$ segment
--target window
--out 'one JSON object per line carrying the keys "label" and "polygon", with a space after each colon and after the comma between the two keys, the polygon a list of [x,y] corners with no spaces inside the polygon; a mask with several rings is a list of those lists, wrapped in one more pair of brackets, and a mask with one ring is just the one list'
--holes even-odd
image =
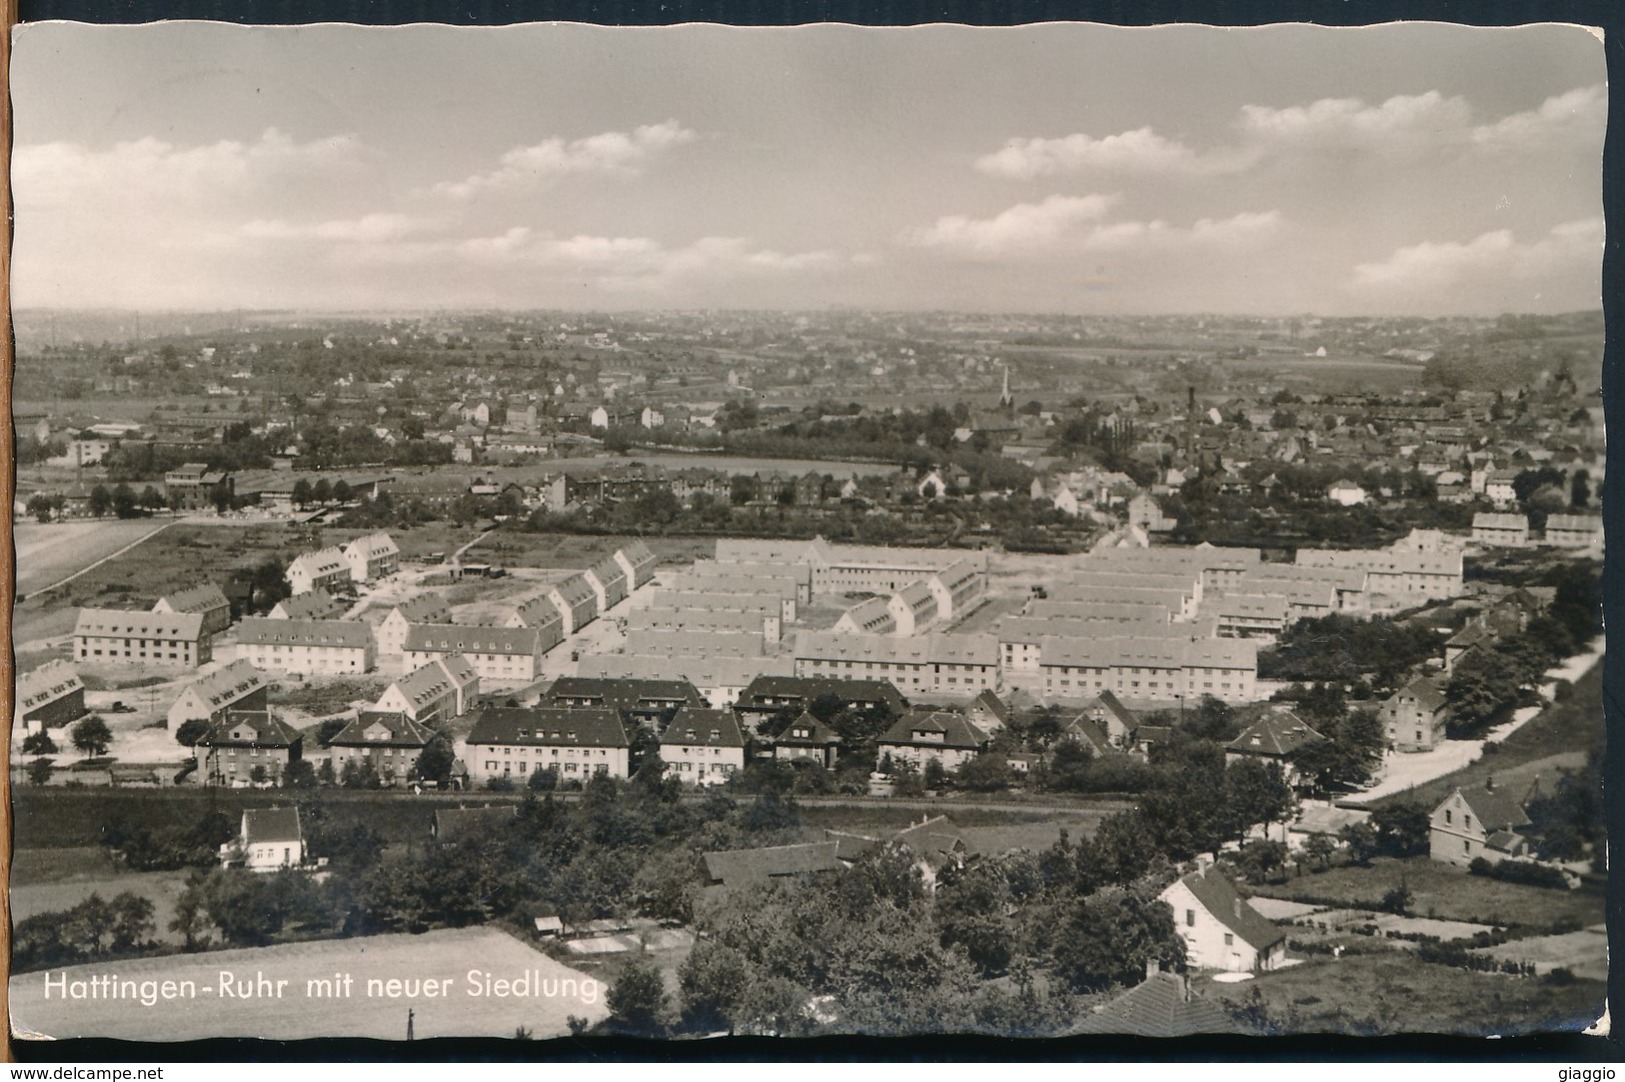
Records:
{"label": "window", "polygon": [[1453,821],[1453,813],[1447,809],[1444,814],[1444,818],[1447,825],[1451,824]]}
{"label": "window", "polygon": [[1195,912],[1192,908],[1185,911],[1185,922],[1187,926],[1194,926],[1195,922]]}
{"label": "window", "polygon": [[1226,946],[1234,946],[1234,938],[1233,934],[1228,932],[1224,934],[1224,942]]}

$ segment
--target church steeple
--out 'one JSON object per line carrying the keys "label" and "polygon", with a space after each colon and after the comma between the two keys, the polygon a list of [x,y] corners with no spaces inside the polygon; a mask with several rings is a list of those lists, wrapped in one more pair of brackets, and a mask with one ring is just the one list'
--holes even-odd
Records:
{"label": "church steeple", "polygon": [[1000,402],[1001,407],[1010,408],[1013,406],[1013,397],[1010,388],[1010,374],[1008,364],[1004,364],[1003,381]]}

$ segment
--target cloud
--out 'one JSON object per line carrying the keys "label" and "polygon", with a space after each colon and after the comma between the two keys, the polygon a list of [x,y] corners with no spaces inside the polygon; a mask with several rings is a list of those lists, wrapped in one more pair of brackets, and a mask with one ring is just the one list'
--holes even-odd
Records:
{"label": "cloud", "polygon": [[1436,90],[1415,96],[1393,96],[1375,107],[1357,98],[1324,98],[1303,106],[1280,108],[1244,104],[1238,125],[1247,137],[1267,143],[1306,146],[1353,146],[1388,151],[1407,148],[1414,144],[1458,139],[1468,126],[1472,112],[1466,100],[1458,96],[1446,97]]}
{"label": "cloud", "polygon": [[397,213],[374,213],[351,219],[337,219],[316,223],[292,223],[279,219],[255,219],[244,224],[240,231],[243,236],[258,240],[293,241],[339,241],[369,243],[381,243],[400,239],[433,227],[428,220]]}
{"label": "cloud", "polygon": [[1395,296],[1414,296],[1466,286],[1491,285],[1509,280],[1536,282],[1588,274],[1599,275],[1604,237],[1604,223],[1600,216],[1561,224],[1533,242],[1520,243],[1508,229],[1486,232],[1467,242],[1426,242],[1399,248],[1382,262],[1360,263],[1353,270],[1353,286],[1362,292]]}
{"label": "cloud", "polygon": [[932,226],[910,231],[904,240],[914,246],[990,254],[1049,247],[1076,233],[1079,227],[1101,219],[1118,199],[1115,195],[1093,195],[1083,196],[1051,195],[1041,202],[1018,204],[989,219],[973,219],[960,215],[940,217]]}
{"label": "cloud", "polygon": [[1029,180],[1043,176],[1090,171],[1108,171],[1142,173],[1208,173],[1238,170],[1246,166],[1246,158],[1229,152],[1203,156],[1181,143],[1158,134],[1150,127],[1145,127],[1099,138],[1080,133],[1055,138],[1013,138],[999,151],[976,159],[975,168],[989,175],[1013,179]]}
{"label": "cloud", "polygon": [[549,177],[585,174],[638,176],[653,159],[698,137],[674,119],[659,124],[639,126],[630,132],[606,132],[570,141],[555,136],[535,145],[516,148],[502,155],[497,169],[456,182],[443,182],[434,186],[435,192],[462,201],[489,190],[519,188]]}
{"label": "cloud", "polygon": [[930,226],[905,233],[903,240],[912,246],[943,251],[971,258],[1035,255],[1058,251],[1093,252],[1119,252],[1186,247],[1193,245],[1230,246],[1250,244],[1274,234],[1283,222],[1278,211],[1240,213],[1225,219],[1201,219],[1188,227],[1174,226],[1160,219],[1101,221],[1119,197],[1099,195],[1076,197],[1052,195],[1040,203],[1019,204],[988,220],[947,215]]}
{"label": "cloud", "polygon": [[1537,109],[1513,114],[1497,122],[1474,128],[1470,136],[1474,143],[1487,149],[1506,150],[1530,150],[1545,147],[1555,139],[1582,139],[1586,147],[1600,152],[1606,124],[1607,98],[1601,85],[1576,89],[1547,99]]}

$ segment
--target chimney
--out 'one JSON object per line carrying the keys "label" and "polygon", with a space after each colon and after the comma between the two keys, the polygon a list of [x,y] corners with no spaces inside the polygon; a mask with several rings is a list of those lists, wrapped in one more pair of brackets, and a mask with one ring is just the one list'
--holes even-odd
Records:
{"label": "chimney", "polygon": [[1242,916],[1242,900],[1238,895],[1233,901],[1233,905],[1234,917],[1238,919]]}
{"label": "chimney", "polygon": [[1152,980],[1161,970],[1161,963],[1154,957],[1148,957],[1145,963],[1145,980]]}
{"label": "chimney", "polygon": [[1494,792],[1494,780],[1493,773],[1486,778],[1485,787],[1486,792]]}

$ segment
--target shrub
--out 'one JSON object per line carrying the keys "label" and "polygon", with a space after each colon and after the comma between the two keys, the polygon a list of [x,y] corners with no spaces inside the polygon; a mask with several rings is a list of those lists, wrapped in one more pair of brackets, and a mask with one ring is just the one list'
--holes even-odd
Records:
{"label": "shrub", "polygon": [[1550,865],[1514,860],[1504,860],[1494,864],[1480,856],[1474,859],[1469,866],[1469,873],[1506,882],[1555,889],[1568,889],[1568,880],[1562,870]]}

